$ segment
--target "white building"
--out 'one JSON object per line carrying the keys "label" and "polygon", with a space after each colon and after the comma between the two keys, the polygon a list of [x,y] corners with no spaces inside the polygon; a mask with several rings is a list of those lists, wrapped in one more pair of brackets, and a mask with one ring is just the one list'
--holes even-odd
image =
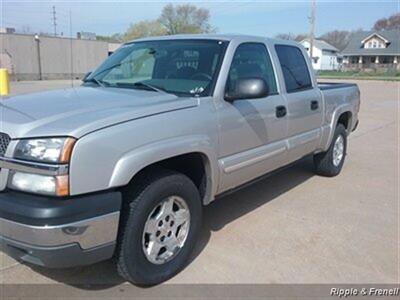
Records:
{"label": "white building", "polygon": [[[339,69],[340,65],[340,59],[339,50],[333,46],[326,42],[322,40],[315,39],[313,47],[313,57],[312,62],[314,70],[335,70]],[[310,43],[309,39],[302,40],[300,43],[304,46],[310,56]]]}

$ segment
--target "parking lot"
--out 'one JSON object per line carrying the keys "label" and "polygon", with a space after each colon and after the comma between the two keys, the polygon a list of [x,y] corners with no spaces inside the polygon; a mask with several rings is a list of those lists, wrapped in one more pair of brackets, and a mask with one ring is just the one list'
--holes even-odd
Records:
{"label": "parking lot", "polygon": [[[399,233],[399,136],[398,125],[400,90],[400,82],[356,81],[361,90],[360,126],[350,137],[346,161],[341,175],[333,178],[316,177],[312,171],[312,163],[308,158],[295,165],[253,185],[219,200],[205,208],[204,229],[194,258],[190,266],[167,283],[399,283],[400,252]],[[0,280],[4,283],[49,283],[53,282],[70,285],[81,284],[85,285],[100,284],[115,286],[125,283],[117,275],[114,265],[109,261],[87,267],[61,270],[51,270],[19,263],[1,253]],[[49,81],[45,82],[15,82],[10,85],[12,94],[66,87],[72,84],[68,81]]]}

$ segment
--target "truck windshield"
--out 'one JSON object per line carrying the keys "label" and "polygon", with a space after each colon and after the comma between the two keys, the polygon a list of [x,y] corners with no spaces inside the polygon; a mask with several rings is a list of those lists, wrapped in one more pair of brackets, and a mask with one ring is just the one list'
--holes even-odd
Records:
{"label": "truck windshield", "polygon": [[168,93],[172,93],[178,96],[208,96],[212,93],[225,50],[228,42],[215,40],[162,40],[160,41],[148,41],[132,43],[124,45],[113,54],[89,76],[84,80],[86,84],[93,83],[106,87],[113,87],[139,89],[143,89],[155,91],[164,91]]}

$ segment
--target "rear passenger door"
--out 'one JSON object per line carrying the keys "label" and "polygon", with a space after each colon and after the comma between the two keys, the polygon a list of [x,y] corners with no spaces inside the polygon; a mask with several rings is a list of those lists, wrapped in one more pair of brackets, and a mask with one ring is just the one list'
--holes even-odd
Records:
{"label": "rear passenger door", "polygon": [[275,45],[275,49],[278,57],[285,85],[285,91],[283,94],[286,99],[288,115],[288,134],[289,152],[291,160],[299,158],[315,150],[319,142],[323,116],[322,111],[322,99],[320,91],[314,87],[310,72],[310,65],[307,65],[303,51],[299,47],[290,45]]}

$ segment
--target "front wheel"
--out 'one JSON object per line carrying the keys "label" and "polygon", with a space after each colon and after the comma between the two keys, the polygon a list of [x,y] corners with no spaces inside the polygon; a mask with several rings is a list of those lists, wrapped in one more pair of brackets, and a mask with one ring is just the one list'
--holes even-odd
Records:
{"label": "front wheel", "polygon": [[314,155],[314,162],[315,172],[320,175],[324,176],[331,177],[335,176],[339,174],[343,166],[346,154],[347,144],[347,133],[345,128],[342,124],[338,124],[335,130],[334,136],[331,143],[329,149],[325,152]]}
{"label": "front wheel", "polygon": [[120,275],[132,283],[143,285],[152,285],[160,283],[172,277],[185,267],[193,250],[200,231],[202,215],[202,206],[198,190],[192,181],[184,175],[173,171],[158,170],[156,174],[148,176],[125,194],[126,200],[129,204],[122,216],[120,231],[120,236],[117,254],[117,264]]}

